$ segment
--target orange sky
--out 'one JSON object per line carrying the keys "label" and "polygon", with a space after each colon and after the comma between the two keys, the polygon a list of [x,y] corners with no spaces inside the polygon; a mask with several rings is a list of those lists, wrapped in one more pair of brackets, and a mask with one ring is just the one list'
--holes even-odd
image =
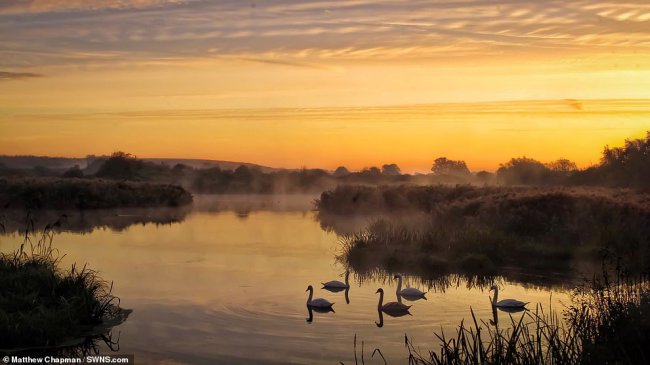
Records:
{"label": "orange sky", "polygon": [[[6,0],[0,6],[0,154],[32,154],[79,156],[124,150],[143,157],[191,157],[253,162],[272,166],[333,168],[342,163],[352,168],[396,162],[406,171],[426,171],[435,157],[464,158],[472,169],[493,169],[512,156],[528,155],[544,161],[566,156],[583,166],[596,162],[604,144],[621,144],[624,138],[641,136],[650,126],[650,6],[647,2],[553,1],[490,2],[428,1],[262,1],[244,4],[239,1],[179,1],[157,0],[84,1]],[[583,100],[579,107],[565,99]]]}

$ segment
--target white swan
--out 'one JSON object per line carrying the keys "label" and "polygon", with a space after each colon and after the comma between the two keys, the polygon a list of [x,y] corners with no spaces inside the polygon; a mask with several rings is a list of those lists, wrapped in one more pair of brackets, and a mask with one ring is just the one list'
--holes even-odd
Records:
{"label": "white swan", "polygon": [[342,289],[349,288],[349,271],[346,271],[345,278],[345,282],[337,281],[339,280],[334,280],[323,283],[322,282],[323,288],[330,289]]}
{"label": "white swan", "polygon": [[331,308],[334,303],[328,301],[328,300],[321,298],[317,298],[312,300],[313,294],[313,288],[310,284],[305,291],[309,291],[309,296],[307,300],[307,306],[315,308]]}
{"label": "white swan", "polygon": [[494,297],[492,300],[492,305],[496,307],[503,308],[522,308],[526,306],[529,302],[524,302],[514,299],[505,299],[498,302],[498,287],[494,284],[490,289],[490,291],[494,290]]}
{"label": "white swan", "polygon": [[375,292],[380,294],[378,305],[378,311],[386,313],[392,316],[399,316],[407,314],[410,314],[408,310],[412,306],[408,305],[405,305],[399,302],[390,302],[383,304],[384,291],[381,287]]}
{"label": "white swan", "polygon": [[416,288],[406,288],[402,289],[402,275],[397,274],[393,277],[398,280],[398,285],[396,290],[396,294],[399,298],[401,296],[408,300],[421,299],[425,299],[426,301],[425,293]]}

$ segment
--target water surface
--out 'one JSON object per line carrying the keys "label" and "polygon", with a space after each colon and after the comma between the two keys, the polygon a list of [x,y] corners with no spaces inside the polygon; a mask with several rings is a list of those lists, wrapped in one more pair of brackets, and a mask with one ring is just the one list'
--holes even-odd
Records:
{"label": "water surface", "polygon": [[[464,280],[451,278],[450,284],[432,289],[427,295],[428,300],[412,302],[411,316],[395,318],[384,315],[383,327],[378,327],[377,288],[384,287],[387,300],[395,301],[396,282],[388,277],[361,278],[352,272],[348,305],[343,292],[333,293],[320,289],[320,282],[343,279],[345,269],[335,258],[340,249],[337,234],[322,229],[312,209],[312,197],[295,197],[291,198],[226,196],[199,200],[194,209],[151,224],[145,218],[153,212],[134,211],[104,212],[112,218],[102,220],[91,215],[84,218],[105,223],[74,228],[65,228],[55,236],[54,244],[65,256],[63,264],[86,263],[114,284],[114,293],[120,297],[122,307],[134,310],[128,321],[113,330],[114,340],[119,336],[120,353],[134,353],[140,363],[269,364],[279,363],[318,364],[353,363],[353,337],[357,335],[359,348],[364,341],[367,362],[373,349],[379,347],[390,364],[406,364],[408,354],[403,345],[406,333],[421,350],[440,348],[433,331],[443,330],[450,334],[462,319],[470,320],[470,306],[479,319],[488,322],[493,316],[486,289],[468,286]],[[538,303],[559,308],[569,302],[568,295],[561,290],[501,281],[501,296],[531,301],[531,309]],[[315,297],[323,297],[335,302],[334,313],[313,313],[313,322],[307,322],[306,288],[310,283],[315,286]],[[0,238],[0,250],[6,252],[17,248],[22,241],[19,233],[10,231]],[[406,278],[407,285],[428,289],[425,283],[416,278]],[[78,222],[81,212],[66,212],[69,221]],[[510,321],[507,313],[499,312],[500,322],[504,327]]]}

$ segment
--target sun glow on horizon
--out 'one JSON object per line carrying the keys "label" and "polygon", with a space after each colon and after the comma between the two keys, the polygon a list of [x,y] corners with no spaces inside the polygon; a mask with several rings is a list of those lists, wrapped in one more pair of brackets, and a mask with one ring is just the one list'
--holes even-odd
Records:
{"label": "sun glow on horizon", "polygon": [[454,3],[389,1],[301,2],[282,0],[257,1],[254,5],[233,1],[122,0],[115,2],[63,0],[5,1],[0,7],[0,153],[78,156],[124,150],[143,157],[178,157],[229,160],[292,168],[303,166],[330,168],[343,164],[353,169],[396,162],[406,171],[427,171],[433,158],[440,156],[466,160],[473,170],[493,170],[512,157],[525,155],[545,161],[562,157],[575,160],[581,167],[596,163],[603,146],[641,135],[650,128],[650,8],[646,2],[631,0],[620,3],[547,0],[543,1]]}

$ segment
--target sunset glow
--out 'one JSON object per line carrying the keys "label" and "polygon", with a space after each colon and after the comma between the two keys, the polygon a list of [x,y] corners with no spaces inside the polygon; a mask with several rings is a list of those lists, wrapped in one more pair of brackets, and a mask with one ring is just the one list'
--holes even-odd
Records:
{"label": "sunset glow", "polygon": [[465,159],[472,170],[493,169],[513,156],[526,155],[544,161],[565,157],[584,167],[597,162],[603,145],[643,135],[650,125],[650,5],[643,1],[612,3],[597,1],[448,2],[434,1],[259,1],[255,2],[146,0],[96,1],[7,1],[0,3],[0,154],[79,156],[124,150],[142,157],[186,157],[251,162],[274,167],[335,167],[342,164],[354,169],[385,163],[398,163],[404,171],[427,171],[436,156]]}

